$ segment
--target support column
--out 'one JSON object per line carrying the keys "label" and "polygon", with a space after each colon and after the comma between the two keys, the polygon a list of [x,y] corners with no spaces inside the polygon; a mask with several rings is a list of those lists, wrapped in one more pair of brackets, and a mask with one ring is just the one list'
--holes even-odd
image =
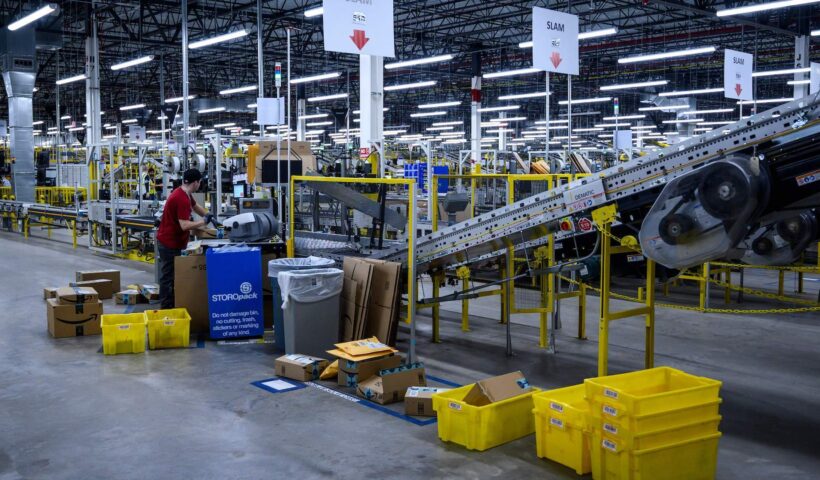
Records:
{"label": "support column", "polygon": [[475,165],[481,161],[481,116],[479,110],[481,107],[481,52],[474,52],[472,55],[472,73],[471,98],[471,167],[470,172],[474,169]]}
{"label": "support column", "polygon": [[[505,125],[498,127],[499,132],[498,137],[498,151],[507,151],[507,134]],[[507,116],[506,112],[500,112],[499,117],[502,122]],[[493,173],[499,173],[495,171],[497,168],[497,157],[494,161],[494,169]]]}
{"label": "support column", "polygon": [[[360,109],[361,113],[360,132],[360,148],[369,148],[371,152],[375,149],[380,152],[383,141],[383,113],[384,95],[383,91],[384,83],[384,76],[383,57],[360,55]],[[379,176],[384,177],[384,166],[380,154],[379,163]]]}
{"label": "support column", "polygon": [[189,82],[188,59],[188,0],[182,0],[181,17],[181,22],[182,26],[181,30],[182,40],[182,85],[183,107],[183,123],[182,128],[183,132],[182,139],[182,158],[183,168],[188,168],[188,163],[189,123]]}
{"label": "support column", "polygon": [[306,113],[306,93],[304,84],[298,84],[296,96],[297,98],[297,141],[301,142],[305,141],[306,124],[306,120],[303,118]]}
{"label": "support column", "polygon": [[[810,37],[806,35],[795,37],[795,45],[794,68],[805,68],[810,67],[810,59],[809,55],[810,51]],[[809,93],[809,85],[804,85],[794,85],[793,96],[796,99],[806,97]],[[794,80],[809,80],[809,73],[794,73]]]}
{"label": "support column", "polygon": [[99,69],[98,40],[97,35],[96,12],[92,12],[91,18],[89,20],[89,29],[85,44],[86,56],[85,68],[86,72],[86,118],[87,126],[86,130],[87,134],[86,145],[92,145],[101,143],[101,131]]}
{"label": "support column", "polygon": [[[0,48],[0,54],[5,53],[9,60],[6,65],[14,70],[4,70],[2,74],[8,101],[9,146],[11,154],[15,159],[13,170],[14,193],[18,201],[35,202],[35,193],[36,171],[34,161],[33,118],[33,91],[36,73],[35,35],[33,24],[13,32],[4,28],[0,34],[5,37]],[[15,61],[11,62],[12,56]]]}

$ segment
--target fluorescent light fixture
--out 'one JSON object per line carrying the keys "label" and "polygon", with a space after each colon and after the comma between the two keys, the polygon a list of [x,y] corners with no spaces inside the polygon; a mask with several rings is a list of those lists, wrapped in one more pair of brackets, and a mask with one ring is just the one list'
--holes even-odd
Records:
{"label": "fluorescent light fixture", "polygon": [[491,127],[507,126],[507,122],[499,122],[494,120],[492,121],[480,122],[480,127],[484,128]]}
{"label": "fluorescent light fixture", "polygon": [[311,18],[319,16],[322,16],[324,11],[323,7],[317,7],[306,10],[303,15],[307,18]]}
{"label": "fluorescent light fixture", "polygon": [[414,118],[418,118],[436,116],[446,115],[448,113],[445,111],[432,111],[434,112],[429,112],[415,113],[410,115],[410,117]]}
{"label": "fluorescent light fixture", "polygon": [[461,105],[461,101],[451,101],[447,102],[435,103],[428,104],[424,104],[418,105],[418,109],[425,109],[442,108]]}
{"label": "fluorescent light fixture", "polygon": [[643,119],[647,116],[643,114],[638,114],[640,115],[627,115],[619,116],[603,117],[604,122],[605,121],[615,121],[617,122],[621,120],[630,120]]}
{"label": "fluorescent light fixture", "polygon": [[424,81],[405,84],[386,86],[384,87],[384,91],[393,91],[409,89],[416,88],[427,87],[436,85],[437,81]]}
{"label": "fluorescent light fixture", "polygon": [[506,95],[498,97],[498,101],[511,100],[524,99],[533,98],[546,97],[548,93],[544,92],[531,92],[533,93],[516,94]]}
{"label": "fluorescent light fixture", "polygon": [[420,65],[435,63],[452,60],[454,57],[450,54],[442,55],[418,59],[385,64],[384,68],[389,70],[413,66]]}
{"label": "fluorescent light fixture", "polygon": [[82,127],[74,127],[72,128],[68,128],[68,131],[71,132],[83,131],[85,129]]}
{"label": "fluorescent light fixture", "polygon": [[702,122],[698,122],[697,125],[701,126],[714,125],[720,126],[727,125],[735,122],[733,121],[706,121]]}
{"label": "fluorescent light fixture", "polygon": [[64,78],[56,81],[56,85],[62,85],[78,81],[84,80],[87,78],[85,74],[81,74],[75,76]]}
{"label": "fluorescent light fixture", "polygon": [[15,31],[31,23],[56,11],[56,6],[48,4],[21,18],[8,25],[8,29],[11,31]]}
{"label": "fluorescent light fixture", "polygon": [[247,105],[247,108],[257,108],[257,103],[252,103]]}
{"label": "fluorescent light fixture", "polygon": [[319,122],[311,122],[304,124],[307,126],[327,126],[332,125],[335,123],[332,121],[323,121]]}
{"label": "fluorescent light fixture", "polygon": [[[617,28],[606,28],[604,29],[578,33],[578,40],[583,40],[602,37],[605,36],[617,34]],[[518,43],[519,48],[532,48],[534,42],[530,41]]]}
{"label": "fluorescent light fixture", "polygon": [[595,127],[593,128],[577,128],[573,129],[573,133],[589,132],[593,132],[602,131],[605,129],[601,127]]}
{"label": "fluorescent light fixture", "polygon": [[231,88],[219,91],[219,95],[229,95],[237,93],[249,92],[258,90],[257,85],[249,85],[247,86],[238,87],[234,88]]}
{"label": "fluorescent light fixture", "polygon": [[810,73],[811,69],[812,68],[808,67],[804,68],[795,68],[783,69],[764,71],[754,72],[751,77],[763,77],[772,76],[787,75],[799,73]]}
{"label": "fluorescent light fixture", "polygon": [[43,121],[36,121],[32,122],[33,127],[35,125],[41,125],[45,122]]}
{"label": "fluorescent light fixture", "polygon": [[716,14],[719,17],[735,15],[739,15],[764,11],[816,3],[820,0],[782,0],[780,1],[770,2],[727,9],[717,11]]}
{"label": "fluorescent light fixture", "polygon": [[119,108],[120,111],[126,111],[138,109],[143,108],[145,108],[146,105],[143,103],[139,103],[141,104],[136,104],[125,106]]}
{"label": "fluorescent light fixture", "polygon": [[106,125],[103,127],[109,130],[116,130],[117,128],[117,126],[111,125]]}
{"label": "fluorescent light fixture", "polygon": [[223,128],[232,127],[236,125],[236,123],[234,122],[229,122],[231,123],[226,123],[214,124],[213,127],[216,128]]}
{"label": "fluorescent light fixture", "polygon": [[403,130],[402,129],[398,130],[387,130],[383,131],[383,135],[386,136],[394,136],[402,134],[407,132],[407,130]]}
{"label": "fluorescent light fixture", "polygon": [[326,113],[321,113],[317,114],[313,114],[305,115],[298,116],[298,119],[301,120],[314,119],[327,117],[330,114]]}
{"label": "fluorescent light fixture", "polygon": [[[568,119],[557,119],[555,120],[551,120],[550,119],[549,124],[567,124],[569,123]],[[544,120],[541,120],[534,122],[537,125],[546,125],[548,121]]]}
{"label": "fluorescent light fixture", "polygon": [[[165,99],[165,104],[174,103],[182,102],[185,98],[180,96],[181,97],[174,97]],[[194,99],[197,95],[189,95],[188,98],[190,100]]]}
{"label": "fluorescent light fixture", "polygon": [[333,100],[347,98],[349,94],[345,93],[335,94],[322,96],[312,97],[307,99],[308,102],[316,102]]}
{"label": "fluorescent light fixture", "polygon": [[479,113],[490,112],[508,111],[521,109],[519,105],[510,105],[506,106],[486,107],[476,109]]}
{"label": "fluorescent light fixture", "polygon": [[154,55],[147,55],[131,60],[115,64],[110,67],[114,71],[128,68],[134,66],[150,62],[154,59]]}
{"label": "fluorescent light fixture", "polygon": [[655,128],[654,126],[644,125],[640,125],[636,126],[633,126],[632,129],[635,130],[651,130]]}
{"label": "fluorescent light fixture", "polygon": [[698,127],[700,128],[696,128],[692,131],[697,132],[708,132],[713,130],[713,128],[712,128]]}
{"label": "fluorescent light fixture", "polygon": [[293,79],[289,82],[292,84],[299,84],[331,79],[337,78],[341,76],[341,72],[333,72],[331,73],[319,74],[311,76],[304,77]]}
{"label": "fluorescent light fixture", "polygon": [[[351,113],[359,115],[360,114],[360,110],[355,110]],[[383,110],[385,112],[389,111],[389,107],[384,107]]]}
{"label": "fluorescent light fixture", "polygon": [[424,130],[428,131],[434,131],[453,130],[455,126],[432,126],[434,127],[429,127]]}
{"label": "fluorescent light fixture", "polygon": [[740,101],[739,104],[742,105],[751,105],[755,103],[760,104],[777,104],[789,102],[795,100],[792,98],[776,98],[774,99],[760,99],[753,101]]}
{"label": "fluorescent light fixture", "polygon": [[[576,99],[572,99],[572,104],[575,105],[607,102],[612,100],[612,97],[595,97],[597,98]],[[561,105],[568,105],[568,100],[562,100],[558,102]]]}
{"label": "fluorescent light fixture", "polygon": [[662,92],[657,95],[664,97],[681,96],[695,95],[700,94],[704,94],[719,93],[724,92],[724,88],[708,88],[704,89],[700,89],[680,91]]}
{"label": "fluorescent light fixture", "polygon": [[221,35],[189,43],[189,49],[196,49],[205,47],[213,45],[219,43],[239,38],[240,38],[249,34],[245,29],[243,29]]}
{"label": "fluorescent light fixture", "polygon": [[60,120],[70,120],[71,118],[71,116],[69,115],[65,115],[60,117]]}
{"label": "fluorescent light fixture", "polygon": [[792,80],[787,82],[788,85],[809,85],[812,81],[807,79],[805,80]]}
{"label": "fluorescent light fixture", "polygon": [[519,116],[517,117],[498,118],[492,120],[498,122],[509,122],[524,121],[528,120],[526,116]]}
{"label": "fluorescent light fixture", "polygon": [[711,53],[717,50],[712,46],[707,47],[703,47],[684,50],[665,52],[653,54],[642,55],[631,57],[617,59],[619,64],[624,64],[641,62],[689,56],[701,54]]}
{"label": "fluorescent light fixture", "polygon": [[506,71],[502,71],[490,73],[482,75],[482,78],[489,79],[506,77],[511,76],[523,75],[543,72],[543,70],[535,68],[526,68],[522,69],[518,69]]}
{"label": "fluorescent light fixture", "polygon": [[687,119],[683,119],[677,118],[679,119],[670,120],[666,120],[662,121],[662,123],[667,124],[688,123],[697,123],[702,122],[705,120],[703,118]]}
{"label": "fluorescent light fixture", "polygon": [[[617,123],[611,123],[595,124],[596,129],[597,128],[614,128],[625,127],[629,127],[632,125],[628,122],[619,122]],[[577,129],[573,129],[574,132]]]}
{"label": "fluorescent light fixture", "polygon": [[619,90],[636,88],[665,85],[670,82],[667,80],[659,80],[655,81],[648,81],[632,83],[622,84],[616,84],[604,86],[600,87],[599,90],[604,91]]}
{"label": "fluorescent light fixture", "polygon": [[696,110],[681,112],[681,115],[696,115],[707,114],[726,113],[730,113],[734,111],[734,108],[724,108],[722,109],[698,110]]}
{"label": "fluorescent light fixture", "polygon": [[431,124],[434,126],[442,126],[459,125],[463,125],[463,121],[448,121],[444,122],[438,122]]}
{"label": "fluorescent light fixture", "polygon": [[198,110],[197,113],[202,114],[211,113],[222,112],[226,110],[226,107],[212,107],[214,108],[209,108]]}
{"label": "fluorescent light fixture", "polygon": [[670,105],[668,106],[663,106],[641,107],[637,109],[640,111],[657,111],[674,110],[690,108],[690,105]]}
{"label": "fluorescent light fixture", "polygon": [[816,30],[812,30],[810,33],[810,36],[820,36],[820,29]]}
{"label": "fluorescent light fixture", "polygon": [[126,119],[128,120],[124,120],[120,123],[125,124],[133,124],[138,122],[138,120],[136,119]]}
{"label": "fluorescent light fixture", "polygon": [[203,133],[214,133],[215,131],[215,129],[211,128],[209,129],[204,129],[200,131]]}

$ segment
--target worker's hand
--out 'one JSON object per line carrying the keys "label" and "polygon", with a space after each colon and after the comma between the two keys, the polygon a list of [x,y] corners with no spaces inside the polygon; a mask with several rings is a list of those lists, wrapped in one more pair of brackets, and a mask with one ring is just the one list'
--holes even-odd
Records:
{"label": "worker's hand", "polygon": [[203,217],[204,225],[208,226],[206,225],[213,223],[214,223],[214,218],[213,214],[209,213],[208,213]]}

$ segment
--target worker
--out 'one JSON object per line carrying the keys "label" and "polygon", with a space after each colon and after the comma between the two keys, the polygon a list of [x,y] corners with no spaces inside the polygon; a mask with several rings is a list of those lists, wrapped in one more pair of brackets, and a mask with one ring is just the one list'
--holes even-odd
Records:
{"label": "worker", "polygon": [[[190,169],[184,172],[182,184],[172,192],[166,201],[160,224],[157,231],[157,239],[160,267],[160,301],[162,309],[174,308],[174,260],[187,246],[190,232],[203,227],[213,222],[213,215],[209,213],[193,199],[192,194],[199,190],[202,177],[201,172],[195,169]],[[203,217],[202,220],[196,221],[191,220],[192,211]]]}
{"label": "worker", "polygon": [[11,183],[8,177],[2,177],[2,180],[0,180],[0,186],[5,187],[11,187]]}

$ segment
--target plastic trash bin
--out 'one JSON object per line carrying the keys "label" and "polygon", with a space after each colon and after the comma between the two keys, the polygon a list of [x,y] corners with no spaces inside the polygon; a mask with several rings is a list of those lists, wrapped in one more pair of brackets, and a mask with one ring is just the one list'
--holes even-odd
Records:
{"label": "plastic trash bin", "polygon": [[281,291],[283,311],[285,346],[285,354],[303,354],[321,358],[326,356],[326,351],[333,348],[339,339],[340,311],[340,300],[344,279],[343,271],[335,268],[287,271],[279,273],[278,280]]}
{"label": "plastic trash bin", "polygon": [[335,262],[330,259],[311,256],[304,258],[281,258],[272,260],[268,262],[268,275],[271,280],[271,284],[273,299],[273,320],[275,345],[277,350],[284,351],[285,347],[285,341],[281,291],[278,281],[278,274],[282,272],[300,270],[322,268],[330,268],[335,266]]}

